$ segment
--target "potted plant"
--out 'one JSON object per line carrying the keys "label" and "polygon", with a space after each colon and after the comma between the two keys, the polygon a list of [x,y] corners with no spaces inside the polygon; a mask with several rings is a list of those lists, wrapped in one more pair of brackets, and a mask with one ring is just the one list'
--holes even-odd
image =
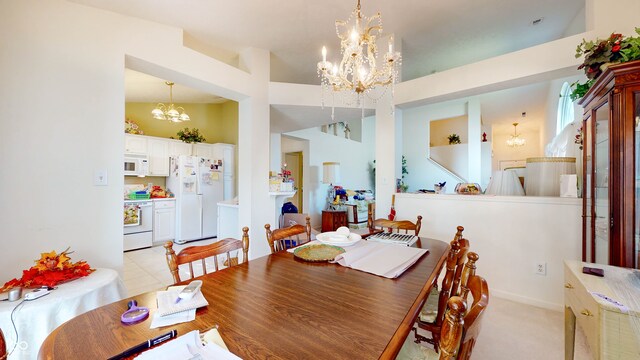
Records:
{"label": "potted plant", "polygon": [[178,131],[177,135],[180,140],[186,143],[193,143],[204,142],[206,139],[201,135],[200,134],[198,129],[197,128],[193,128],[192,130],[188,128],[184,128],[183,130]]}
{"label": "potted plant", "polygon": [[449,145],[460,144],[461,144],[461,142],[460,137],[456,134],[454,133],[447,136],[449,144]]}
{"label": "potted plant", "polygon": [[[583,40],[577,47],[575,57],[577,58],[584,57],[584,61],[577,69],[583,69],[588,79],[584,84],[578,81],[571,84],[572,92],[570,96],[573,101],[584,96],[594,82],[610,64],[622,63],[640,59],[640,36],[635,37],[625,37],[621,34],[617,33],[612,33],[608,38],[603,40],[599,39],[592,41]],[[636,33],[640,35],[640,28],[635,28]]]}

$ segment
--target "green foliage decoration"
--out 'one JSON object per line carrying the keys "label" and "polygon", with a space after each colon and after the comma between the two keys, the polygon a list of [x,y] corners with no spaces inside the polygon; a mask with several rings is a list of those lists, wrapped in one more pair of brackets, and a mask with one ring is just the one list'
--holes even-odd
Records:
{"label": "green foliage decoration", "polygon": [[191,129],[187,128],[184,128],[184,129],[177,132],[178,138],[182,141],[186,143],[193,143],[204,142],[206,139],[201,135],[200,134],[198,129],[196,128]]}
{"label": "green foliage decoration", "polygon": [[617,33],[613,33],[606,39],[597,39],[588,41],[584,39],[577,47],[575,57],[577,58],[584,57],[584,61],[577,69],[583,69],[588,79],[586,82],[577,81],[571,84],[572,92],[571,96],[572,101],[583,97],[597,79],[603,72],[609,64],[623,63],[636,60],[640,60],[640,28],[635,28],[636,36],[625,37],[621,34]]}

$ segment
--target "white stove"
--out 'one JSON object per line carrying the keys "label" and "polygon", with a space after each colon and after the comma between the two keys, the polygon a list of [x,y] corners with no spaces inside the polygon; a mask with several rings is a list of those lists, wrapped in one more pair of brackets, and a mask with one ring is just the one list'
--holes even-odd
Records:
{"label": "white stove", "polygon": [[124,200],[123,229],[124,237],[123,250],[126,251],[152,246],[153,238],[153,202],[150,200]]}

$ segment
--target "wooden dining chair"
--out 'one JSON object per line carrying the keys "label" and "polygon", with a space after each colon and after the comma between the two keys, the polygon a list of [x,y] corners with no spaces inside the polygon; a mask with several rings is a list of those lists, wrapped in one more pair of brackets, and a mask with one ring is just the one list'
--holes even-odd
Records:
{"label": "wooden dining chair", "polygon": [[433,349],[425,347],[415,342],[409,336],[406,340],[397,357],[398,360],[434,359],[445,360],[468,360],[477,341],[480,331],[482,318],[489,302],[489,290],[486,280],[478,275],[469,276],[468,287],[473,300],[467,312],[467,301],[461,297],[453,296],[447,302],[447,311],[439,334],[440,342],[439,354]]}
{"label": "wooden dining chair", "polygon": [[[474,275],[478,258],[477,254],[472,252],[467,255],[469,247],[469,240],[462,238],[463,227],[458,226],[456,234],[451,242],[451,248],[447,258],[445,274],[439,287],[435,286],[430,293],[425,304],[421,310],[416,324],[418,328],[425,330],[431,333],[431,338],[426,337],[419,334],[416,328],[414,328],[417,342],[425,341],[432,344],[437,352],[439,345],[439,336],[444,318],[447,303],[450,297],[462,295],[463,289],[467,289],[464,296],[468,293],[467,283],[470,276]],[[468,259],[466,263],[464,259]]]}
{"label": "wooden dining chair", "polygon": [[422,216],[418,215],[415,223],[408,220],[390,220],[381,218],[374,220],[371,229],[372,232],[377,230],[382,231],[397,233],[408,233],[412,231],[414,235],[418,236],[421,228],[421,224]]}
{"label": "wooden dining chair", "polygon": [[[271,225],[269,224],[265,224],[266,236],[272,254],[307,242],[311,241],[311,232],[310,217],[307,216],[305,220],[306,222],[306,226],[298,224],[283,228],[272,230],[270,229]],[[304,235],[304,238],[303,238],[299,235]]]}
{"label": "wooden dining chair", "polygon": [[208,245],[196,246],[191,246],[183,249],[176,255],[171,241],[165,243],[166,255],[166,260],[175,284],[187,279],[181,279],[179,272],[179,265],[188,263],[190,279],[194,277],[193,262],[200,260],[201,262],[203,274],[207,274],[206,258],[213,258],[215,271],[219,271],[219,265],[218,256],[226,253],[226,261],[224,265],[229,266],[233,266],[238,264],[238,256],[232,256],[231,251],[242,250],[243,256],[242,263],[248,262],[249,236],[248,234],[249,228],[244,226],[243,231],[242,240],[227,238]]}

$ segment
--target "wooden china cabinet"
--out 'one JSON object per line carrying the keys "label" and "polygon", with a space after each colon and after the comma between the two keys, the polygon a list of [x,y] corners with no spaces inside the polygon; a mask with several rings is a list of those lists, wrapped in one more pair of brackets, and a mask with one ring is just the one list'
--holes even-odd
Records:
{"label": "wooden china cabinet", "polygon": [[627,63],[612,65],[603,73],[579,103],[584,108],[583,127],[583,226],[582,255],[583,261],[626,267],[638,268],[640,262],[639,255],[640,221],[639,206],[640,180],[640,60]]}

